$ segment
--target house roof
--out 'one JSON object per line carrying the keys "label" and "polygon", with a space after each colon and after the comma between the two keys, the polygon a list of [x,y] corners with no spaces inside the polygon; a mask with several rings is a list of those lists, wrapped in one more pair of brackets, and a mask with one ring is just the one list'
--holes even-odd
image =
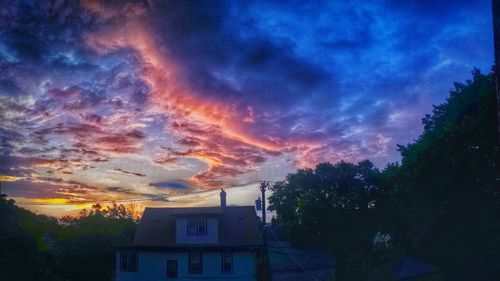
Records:
{"label": "house roof", "polygon": [[334,256],[328,252],[295,247],[290,244],[286,237],[286,234],[282,228],[278,226],[268,225],[266,228],[266,238],[268,242],[268,250],[269,264],[272,276],[272,280],[281,281],[324,280],[331,280],[332,274],[336,266],[336,261]]}
{"label": "house roof", "polygon": [[200,207],[196,208],[176,208],[171,211],[172,216],[173,215],[218,215],[223,214],[223,209],[220,207],[206,207],[198,208]]}
{"label": "house roof", "polygon": [[408,256],[404,257],[392,267],[392,271],[395,276],[401,280],[405,280],[413,277],[425,275],[429,274],[433,272],[433,270],[431,266],[419,260],[412,257]]}
{"label": "house roof", "polygon": [[[263,244],[260,233],[259,219],[256,214],[253,206],[228,206],[223,209],[219,207],[179,208],[146,208],[137,230],[133,239],[132,246],[158,247],[188,247],[213,246],[217,247],[224,246],[251,246]],[[219,242],[215,244],[210,244],[206,245],[200,244],[176,244],[176,217],[183,215],[193,215],[217,215],[219,219]]]}

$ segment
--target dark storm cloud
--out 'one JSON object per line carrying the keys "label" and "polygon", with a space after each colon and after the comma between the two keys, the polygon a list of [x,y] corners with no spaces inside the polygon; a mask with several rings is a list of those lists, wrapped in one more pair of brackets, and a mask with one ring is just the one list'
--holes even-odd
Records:
{"label": "dark storm cloud", "polygon": [[38,63],[45,63],[54,49],[63,49],[70,46],[68,44],[76,42],[80,40],[81,30],[89,27],[93,25],[93,21],[89,14],[84,11],[76,2],[50,1],[4,1],[0,10],[0,23],[2,34],[2,43],[7,50],[14,58],[17,62]]}
{"label": "dark storm cloud", "polygon": [[[323,83],[328,83],[332,85],[333,74],[325,71],[321,65],[314,64],[305,59],[295,55],[287,42],[275,41],[271,38],[262,37],[255,34],[245,34],[245,28],[251,28],[250,23],[246,27],[240,22],[233,22],[232,2],[177,2],[161,2],[154,6],[153,14],[151,23],[158,31],[159,38],[167,47],[175,59],[180,61],[189,85],[209,98],[220,99],[229,98],[237,102],[259,102],[263,98],[270,102],[270,107],[280,102],[283,107],[289,103],[293,103],[302,98],[315,87]],[[228,80],[228,76],[233,76],[238,85],[234,85]],[[244,14],[239,14],[242,22],[248,17]],[[244,35],[250,36],[245,39]]]}
{"label": "dark storm cloud", "polygon": [[150,183],[149,185],[156,188],[163,189],[167,188],[168,189],[181,189],[179,190],[189,189],[190,187],[191,186],[187,183],[183,181],[163,181],[165,182]]}
{"label": "dark storm cloud", "polygon": [[449,20],[453,21],[459,13],[472,10],[475,11],[480,11],[489,12],[489,4],[485,2],[480,5],[467,0],[454,0],[432,1],[418,1],[414,0],[404,1],[390,0],[385,2],[385,9],[394,9],[406,15],[409,15],[421,18],[425,20],[434,20],[436,21]]}

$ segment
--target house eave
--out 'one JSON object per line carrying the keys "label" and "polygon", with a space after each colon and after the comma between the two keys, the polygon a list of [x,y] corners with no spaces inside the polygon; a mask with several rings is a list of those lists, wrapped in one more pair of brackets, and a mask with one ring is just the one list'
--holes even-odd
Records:
{"label": "house eave", "polygon": [[187,245],[165,246],[137,245],[132,245],[116,245],[116,250],[134,250],[152,252],[166,252],[164,251],[173,252],[198,251],[209,252],[217,252],[222,250],[241,251],[255,251],[263,249],[263,245],[200,245]]}

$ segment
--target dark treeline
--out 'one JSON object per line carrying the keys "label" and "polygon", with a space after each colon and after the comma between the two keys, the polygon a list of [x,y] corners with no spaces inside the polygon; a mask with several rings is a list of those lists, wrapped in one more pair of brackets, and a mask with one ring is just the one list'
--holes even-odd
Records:
{"label": "dark treeline", "polygon": [[14,200],[8,200],[3,196],[0,200],[0,280],[35,280],[39,281],[52,280],[56,281],[111,280],[116,245],[129,243],[136,228],[135,211],[134,207],[115,204],[103,208],[100,204],[93,205],[90,211],[85,210],[75,217],[66,216],[59,220],[55,218],[37,214],[16,206]]}
{"label": "dark treeline", "polygon": [[[495,162],[498,152],[495,121],[496,112],[494,99],[495,83],[492,75],[484,75],[474,69],[472,79],[464,84],[456,83],[445,103],[434,107],[433,112],[422,119],[424,131],[413,143],[398,147],[402,157],[402,164],[392,163],[380,172],[370,161],[363,161],[356,164],[341,162],[336,164],[324,163],[317,165],[315,169],[303,169],[287,176],[285,181],[274,186],[274,193],[270,199],[270,209],[276,211],[277,217],[275,221],[286,229],[295,244],[332,251],[338,259],[337,280],[393,280],[388,276],[376,275],[377,270],[392,259],[407,255],[423,260],[436,268],[438,274],[433,275],[431,280],[500,280],[500,195],[497,182],[498,172]],[[373,241],[378,232],[379,236],[389,235],[391,239],[380,247]]]}

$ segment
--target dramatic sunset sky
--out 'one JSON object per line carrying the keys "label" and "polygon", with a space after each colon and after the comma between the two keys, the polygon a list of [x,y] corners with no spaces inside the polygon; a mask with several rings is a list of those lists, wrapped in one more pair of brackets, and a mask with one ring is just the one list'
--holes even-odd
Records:
{"label": "dramatic sunset sky", "polygon": [[210,188],[236,186],[228,195],[229,204],[251,204],[258,194],[255,181],[263,180],[281,180],[290,172],[302,167],[314,167],[317,162],[358,161],[369,158],[379,168],[400,159],[396,145],[409,143],[422,131],[421,118],[432,110],[432,105],[443,102],[454,82],[467,80],[474,66],[488,73],[493,61],[493,51],[490,1],[329,1],[309,3],[302,1],[131,1],[62,1],[2,1],[0,9],[0,170],[3,191],[24,207],[52,215],[63,215],[97,202],[136,202],[148,206],[197,206],[217,203],[217,191],[199,193]]}

